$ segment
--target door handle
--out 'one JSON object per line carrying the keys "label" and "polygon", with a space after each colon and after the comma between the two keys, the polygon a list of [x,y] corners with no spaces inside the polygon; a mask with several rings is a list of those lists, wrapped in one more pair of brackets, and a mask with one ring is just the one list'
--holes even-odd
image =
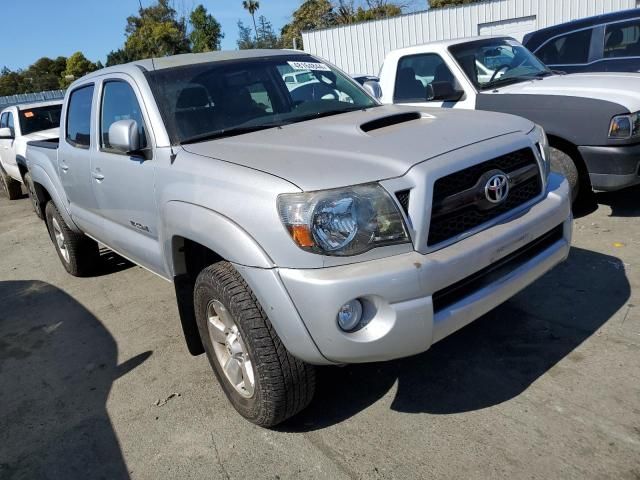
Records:
{"label": "door handle", "polygon": [[69,170],[69,166],[63,163],[61,163],[60,166],[61,169],[66,172]]}
{"label": "door handle", "polygon": [[99,181],[105,180],[104,179],[105,177],[98,171],[93,171],[92,174],[93,178]]}

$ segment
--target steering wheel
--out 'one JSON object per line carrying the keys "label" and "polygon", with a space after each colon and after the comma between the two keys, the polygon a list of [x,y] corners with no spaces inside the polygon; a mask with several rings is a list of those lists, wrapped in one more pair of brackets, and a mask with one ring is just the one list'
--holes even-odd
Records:
{"label": "steering wheel", "polygon": [[490,82],[493,82],[497,76],[500,71],[511,68],[511,65],[509,64],[502,64],[496,68],[492,76],[491,77]]}

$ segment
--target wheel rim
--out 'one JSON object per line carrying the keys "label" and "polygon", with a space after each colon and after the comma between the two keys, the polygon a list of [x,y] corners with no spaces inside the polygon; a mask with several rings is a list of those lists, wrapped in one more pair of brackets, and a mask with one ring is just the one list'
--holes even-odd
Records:
{"label": "wheel rim", "polygon": [[52,220],[52,223],[56,245],[61,255],[66,263],[69,263],[70,258],[68,249],[66,243],[66,241],[61,228],[55,216]]}
{"label": "wheel rim", "polygon": [[217,300],[212,300],[207,307],[207,327],[217,360],[227,379],[238,393],[246,398],[252,397],[255,389],[255,372],[245,344],[231,313]]}

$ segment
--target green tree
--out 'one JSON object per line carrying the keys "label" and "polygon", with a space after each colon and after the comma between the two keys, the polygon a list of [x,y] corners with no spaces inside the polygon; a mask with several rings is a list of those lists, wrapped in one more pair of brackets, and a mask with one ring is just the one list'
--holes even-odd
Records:
{"label": "green tree", "polygon": [[429,6],[432,8],[437,8],[453,6],[474,3],[485,0],[428,0]]}
{"label": "green tree", "polygon": [[47,57],[43,57],[39,59],[25,70],[23,74],[24,84],[23,93],[39,92],[41,91],[54,90],[59,88],[60,79],[66,69],[67,59],[61,56],[55,59],[51,59]]}
{"label": "green tree", "polygon": [[243,0],[243,8],[248,11],[252,18],[256,39],[259,38],[258,31],[255,19],[255,12],[260,8],[259,1],[255,0]]}
{"label": "green tree", "polygon": [[256,40],[256,48],[274,49],[279,47],[279,40],[273,29],[271,22],[268,21],[265,16],[260,16],[258,19],[258,36]]}
{"label": "green tree", "polygon": [[60,88],[66,88],[75,80],[85,75],[98,69],[97,65],[87,59],[82,52],[76,52],[66,60],[66,67],[60,78]]}
{"label": "green tree", "polygon": [[283,27],[281,31],[281,43],[283,47],[290,48],[294,45],[294,38],[297,42],[298,47],[300,47],[302,38],[300,33],[303,31],[329,27],[338,25],[338,20],[332,4],[329,0],[305,0],[298,9],[293,12],[291,22]]}
{"label": "green tree", "polygon": [[190,22],[192,30],[189,36],[194,54],[195,53],[219,50],[221,41],[224,36],[222,32],[220,23],[211,15],[207,11],[203,5],[198,5],[192,12],[190,16]]}
{"label": "green tree", "polygon": [[185,19],[178,16],[176,11],[172,6],[170,0],[158,0],[156,4],[149,7],[139,9],[138,16],[130,16],[127,20],[126,33],[127,37],[124,48],[127,58],[134,60],[158,56],[164,56],[190,52],[190,45],[186,33],[187,28]]}
{"label": "green tree", "polygon": [[133,60],[128,56],[128,52],[122,48],[117,50],[112,51],[107,55],[106,62],[106,67],[127,63]]}
{"label": "green tree", "polygon": [[248,49],[252,49],[256,48],[256,43],[252,35],[253,35],[250,27],[245,26],[242,21],[238,21],[237,25],[239,30],[238,34],[237,45],[240,50]]}
{"label": "green tree", "polygon": [[6,96],[24,93],[25,85],[25,81],[21,71],[12,71],[5,66],[0,73],[0,96]]}

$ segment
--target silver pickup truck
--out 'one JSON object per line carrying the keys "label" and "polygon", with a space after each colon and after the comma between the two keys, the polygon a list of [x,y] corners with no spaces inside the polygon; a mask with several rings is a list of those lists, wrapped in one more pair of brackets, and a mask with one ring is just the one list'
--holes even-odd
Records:
{"label": "silver pickup truck", "polygon": [[[62,264],[73,275],[89,275],[99,260],[98,242],[174,284],[182,325],[190,353],[206,353],[225,393],[239,413],[258,425],[271,426],[297,413],[311,401],[315,387],[314,366],[388,360],[419,353],[502,303],[567,257],[572,229],[568,184],[563,176],[549,173],[549,152],[544,130],[526,119],[497,113],[442,110],[380,105],[349,77],[317,58],[294,51],[247,51],[187,55],[142,61],[97,71],[75,82],[68,91],[63,109],[60,140],[29,143],[27,160],[39,206]],[[311,72],[314,78],[290,92],[283,77],[294,71]]]}

